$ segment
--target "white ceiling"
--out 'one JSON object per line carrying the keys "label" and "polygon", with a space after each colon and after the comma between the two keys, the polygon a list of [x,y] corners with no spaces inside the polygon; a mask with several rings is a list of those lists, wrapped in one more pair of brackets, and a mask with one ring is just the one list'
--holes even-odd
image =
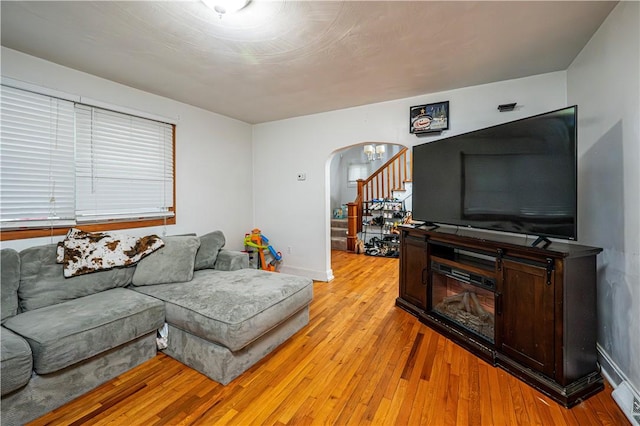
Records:
{"label": "white ceiling", "polygon": [[139,89],[174,99],[250,123],[258,123],[567,69],[571,63],[616,4],[611,1],[494,2],[430,1],[254,1],[235,15],[220,17],[199,1],[142,1],[126,2],[102,1],[1,1],[1,41],[4,46]]}

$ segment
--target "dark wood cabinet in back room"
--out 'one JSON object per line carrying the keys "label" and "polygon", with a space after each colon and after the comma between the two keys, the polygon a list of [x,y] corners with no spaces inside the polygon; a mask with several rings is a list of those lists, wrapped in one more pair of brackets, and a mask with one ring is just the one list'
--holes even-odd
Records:
{"label": "dark wood cabinet in back room", "polygon": [[597,321],[596,310],[596,256],[602,249],[582,245],[554,242],[546,248],[531,247],[528,238],[509,235],[489,234],[473,230],[451,228],[425,229],[401,227],[399,296],[395,303],[435,330],[489,362],[504,369],[569,408],[603,389],[603,380],[598,370],[596,346]]}

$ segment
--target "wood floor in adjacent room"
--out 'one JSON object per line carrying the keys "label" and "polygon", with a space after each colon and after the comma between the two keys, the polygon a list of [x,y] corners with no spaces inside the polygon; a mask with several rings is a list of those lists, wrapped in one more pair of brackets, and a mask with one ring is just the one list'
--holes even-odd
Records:
{"label": "wood floor in adjacent room", "polygon": [[89,393],[31,423],[31,425],[190,425],[309,424],[364,425],[629,425],[628,421],[611,397],[611,386],[569,411],[502,370],[491,366],[420,323],[411,315],[393,306],[398,293],[398,260],[363,256],[334,251],[332,255],[333,282],[315,282],[310,324],[270,355],[225,387],[162,354]]}

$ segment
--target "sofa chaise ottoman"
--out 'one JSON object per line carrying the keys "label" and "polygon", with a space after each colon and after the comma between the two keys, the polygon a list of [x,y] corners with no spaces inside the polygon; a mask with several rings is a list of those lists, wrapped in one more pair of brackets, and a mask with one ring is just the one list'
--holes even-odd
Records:
{"label": "sofa chaise ottoman", "polygon": [[[165,320],[168,326],[167,346],[163,352],[218,382],[226,385],[306,325],[309,320],[309,305],[313,297],[313,281],[308,278],[253,269],[249,269],[247,254],[217,248],[224,245],[224,240],[213,243],[211,234],[200,238],[202,243],[197,253],[193,275],[187,282],[156,283],[157,280],[138,280],[134,277],[132,289],[162,301],[165,305]],[[169,240],[166,254],[171,254],[173,241]],[[143,259],[138,267],[147,267],[147,260]],[[164,265],[173,261],[174,256],[160,263]],[[159,261],[157,266],[148,267],[150,271],[161,267]],[[202,266],[207,264],[215,266],[209,269]]]}

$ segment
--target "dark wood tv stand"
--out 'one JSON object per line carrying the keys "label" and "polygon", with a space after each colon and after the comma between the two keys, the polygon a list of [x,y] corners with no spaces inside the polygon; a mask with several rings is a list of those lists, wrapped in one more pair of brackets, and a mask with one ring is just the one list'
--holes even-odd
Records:
{"label": "dark wood tv stand", "polygon": [[567,407],[574,405],[603,389],[603,380],[598,368],[596,346],[597,321],[596,308],[596,257],[603,249],[581,245],[554,242],[546,247],[533,247],[521,237],[454,228],[439,228],[435,230],[401,227],[399,296],[396,305],[414,315],[433,329],[495,366],[500,367]]}

